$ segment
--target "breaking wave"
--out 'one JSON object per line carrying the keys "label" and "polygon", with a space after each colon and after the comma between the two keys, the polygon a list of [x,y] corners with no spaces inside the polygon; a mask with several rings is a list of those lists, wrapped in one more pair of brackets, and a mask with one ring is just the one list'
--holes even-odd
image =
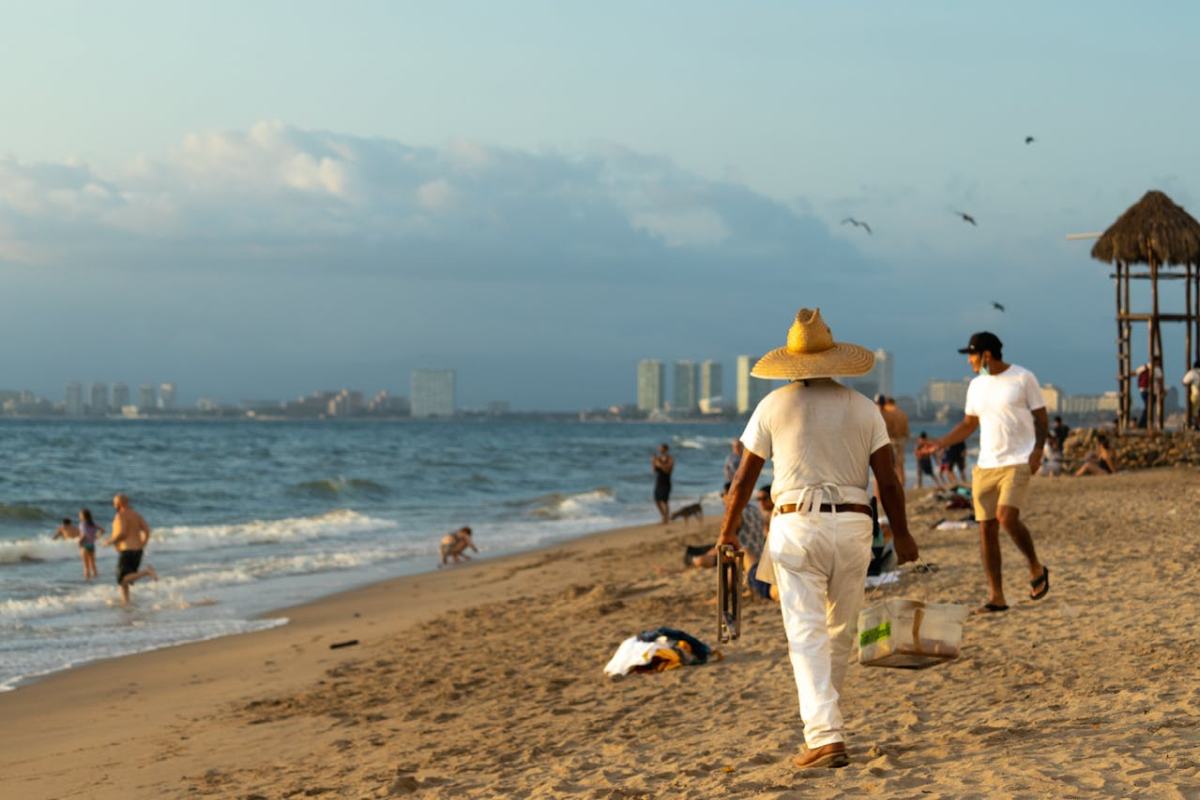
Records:
{"label": "breaking wave", "polygon": [[[416,555],[415,551],[406,554],[395,548],[374,548],[347,552],[334,552],[246,559],[232,566],[196,571],[176,576],[163,575],[158,581],[143,580],[137,587],[139,601],[152,611],[186,608],[196,605],[208,605],[214,602],[209,597],[188,596],[222,587],[248,583],[269,578],[349,569],[391,558]],[[101,580],[97,583],[64,594],[44,595],[34,598],[0,602],[0,620],[7,623],[21,620],[110,607],[118,601],[115,586],[109,581]]]}
{"label": "breaking wave", "polygon": [[[151,551],[186,551],[255,544],[282,543],[348,536],[395,527],[393,522],[348,510],[335,510],[317,516],[254,521],[221,525],[175,526],[154,529],[151,541]],[[24,539],[0,542],[0,566],[31,562],[78,558],[77,546],[69,541],[47,539]]]}

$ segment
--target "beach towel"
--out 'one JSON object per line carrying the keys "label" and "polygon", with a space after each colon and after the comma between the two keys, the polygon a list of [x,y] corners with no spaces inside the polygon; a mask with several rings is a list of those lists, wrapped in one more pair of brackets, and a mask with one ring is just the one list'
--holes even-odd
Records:
{"label": "beach towel", "polygon": [[641,672],[663,671],[680,667],[707,663],[708,659],[716,654],[708,645],[684,632],[671,628],[662,627],[646,631],[623,641],[604,669],[605,674],[612,676],[624,675],[634,671]]}
{"label": "beach towel", "polygon": [[876,575],[868,575],[865,580],[865,588],[870,589],[874,589],[886,585],[898,583],[900,579],[900,574],[899,570],[894,570]]}

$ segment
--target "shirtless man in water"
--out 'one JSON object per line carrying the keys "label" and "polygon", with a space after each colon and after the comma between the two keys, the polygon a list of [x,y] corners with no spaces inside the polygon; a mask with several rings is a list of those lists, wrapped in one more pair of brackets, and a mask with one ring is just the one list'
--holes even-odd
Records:
{"label": "shirtless man in water", "polygon": [[117,494],[112,501],[115,513],[111,529],[111,537],[108,543],[118,551],[117,580],[120,589],[123,605],[128,605],[130,597],[129,587],[145,576],[157,581],[157,575],[153,568],[148,565],[144,569],[140,569],[143,551],[151,535],[150,528],[142,516],[131,507],[128,497],[123,494]]}

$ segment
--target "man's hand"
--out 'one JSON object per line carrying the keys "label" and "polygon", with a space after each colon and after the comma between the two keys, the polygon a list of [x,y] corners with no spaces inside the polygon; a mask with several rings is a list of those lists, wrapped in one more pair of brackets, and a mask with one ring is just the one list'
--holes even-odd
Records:
{"label": "man's hand", "polygon": [[893,533],[893,542],[898,564],[903,564],[908,562],[915,561],[919,558],[919,553],[917,544],[911,534],[906,533]]}
{"label": "man's hand", "polygon": [[717,549],[725,545],[733,546],[736,549],[740,549],[740,544],[738,540],[736,531],[728,533],[722,532],[719,536],[716,545]]}
{"label": "man's hand", "polygon": [[1035,449],[1031,454],[1029,461],[1029,464],[1031,475],[1034,475],[1038,474],[1043,458],[1043,453],[1039,450]]}
{"label": "man's hand", "polygon": [[916,453],[917,457],[924,457],[931,456],[941,449],[936,442],[931,441],[918,446]]}

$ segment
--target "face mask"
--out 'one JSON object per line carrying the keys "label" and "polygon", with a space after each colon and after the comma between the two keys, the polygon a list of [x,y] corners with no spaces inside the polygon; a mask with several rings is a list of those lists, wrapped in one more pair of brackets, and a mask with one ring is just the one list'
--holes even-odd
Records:
{"label": "face mask", "polygon": [[981,362],[979,374],[986,376],[990,375],[989,362]]}

